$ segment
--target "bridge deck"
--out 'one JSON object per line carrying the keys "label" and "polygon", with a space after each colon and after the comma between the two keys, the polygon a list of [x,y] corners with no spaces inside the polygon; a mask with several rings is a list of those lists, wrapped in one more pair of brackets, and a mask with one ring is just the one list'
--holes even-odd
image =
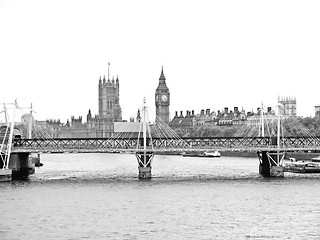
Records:
{"label": "bridge deck", "polygon": [[[263,150],[268,151],[273,151],[277,150],[276,141],[274,138],[262,137],[247,138],[235,137],[226,138],[220,137],[206,137],[201,138],[192,138],[168,139],[152,138],[152,145],[155,151],[174,151],[199,150],[206,151],[210,150],[229,151],[259,151]],[[13,151],[16,152],[27,151],[31,152],[48,151],[63,151],[84,150],[97,152],[101,152],[115,150],[121,151],[134,150],[139,143],[137,139],[115,139],[93,138],[69,138],[65,139],[59,138],[54,139],[15,139]],[[281,138],[280,144],[281,146],[280,151],[320,151],[320,142],[319,138],[291,137]]]}

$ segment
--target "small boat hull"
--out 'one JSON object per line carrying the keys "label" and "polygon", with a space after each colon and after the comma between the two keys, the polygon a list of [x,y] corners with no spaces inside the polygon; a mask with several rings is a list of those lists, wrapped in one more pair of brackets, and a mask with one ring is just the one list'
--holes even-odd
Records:
{"label": "small boat hull", "polygon": [[220,157],[220,153],[217,151],[213,152],[209,152],[199,153],[187,153],[183,154],[183,157],[198,157],[213,158],[218,158]]}
{"label": "small boat hull", "polygon": [[198,157],[213,158],[218,158],[221,156],[210,156],[199,154],[183,154],[183,157]]}
{"label": "small boat hull", "polygon": [[286,162],[284,165],[284,170],[285,172],[302,173],[320,173],[320,164],[319,162],[305,161],[295,161],[291,162]]}

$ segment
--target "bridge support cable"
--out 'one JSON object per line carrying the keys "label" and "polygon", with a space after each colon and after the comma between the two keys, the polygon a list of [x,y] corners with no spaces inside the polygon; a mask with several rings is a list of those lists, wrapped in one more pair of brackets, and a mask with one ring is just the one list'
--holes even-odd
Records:
{"label": "bridge support cable", "polygon": [[[9,126],[6,121],[5,133],[4,131],[3,135],[1,131],[0,134],[0,138],[2,138],[2,140],[0,148],[0,155],[2,162],[3,169],[4,167],[5,169],[6,161],[6,152],[5,152],[7,148],[6,146],[8,145],[8,136]],[[7,117],[5,117],[6,119],[7,121]],[[5,110],[6,112],[6,109]]]}
{"label": "bridge support cable", "polygon": [[10,126],[8,124],[5,129],[5,133],[2,135],[1,133],[1,136],[2,140],[0,148],[0,155],[2,162],[2,169],[5,169],[7,164],[6,165],[7,157],[7,150],[9,134],[10,130],[9,131]]}
{"label": "bridge support cable", "polygon": [[[152,123],[149,120],[147,125],[148,131],[148,138],[153,140],[150,140],[153,147],[157,149],[157,151],[177,151],[183,149],[190,149],[190,144],[184,140],[162,120],[160,117],[156,116],[156,121]],[[116,150],[133,150],[137,142],[140,142],[141,137],[139,133],[142,133],[142,126],[141,122],[132,122],[128,123],[115,123],[114,132],[112,136],[107,140],[113,144],[107,147]],[[146,107],[146,114],[150,112],[148,107]],[[149,119],[149,116],[145,116]],[[105,145],[100,147],[106,147]]]}
{"label": "bridge support cable", "polygon": [[[305,145],[312,146],[316,147],[314,148],[319,148],[320,146],[320,139],[311,132],[304,126],[302,124],[296,117],[287,118],[289,117],[285,118],[284,118],[283,122],[284,122],[283,126],[284,136],[289,136],[292,138],[290,139],[298,138],[302,139]],[[290,143],[285,143],[288,144]]]}
{"label": "bridge support cable", "polygon": [[167,150],[169,147],[173,150],[182,149],[190,149],[191,145],[186,141],[184,140],[169,126],[158,116],[156,116],[156,120],[155,124],[151,126],[153,130],[153,134],[155,139],[159,140],[159,146],[156,147],[161,147],[161,145],[165,145],[164,146]]}
{"label": "bridge support cable", "polygon": [[[5,105],[5,111],[4,111],[6,123],[0,127],[0,134],[5,129],[4,135],[1,134],[1,142],[0,153],[1,157],[0,166],[0,181],[11,181],[11,179],[18,179],[23,178],[35,172],[35,168],[34,164],[30,160],[28,151],[21,152],[13,151],[13,148],[15,144],[14,139],[15,135],[17,134],[15,129],[16,117],[18,106],[17,101],[13,102],[15,103]],[[13,105],[12,109],[12,119],[9,118],[9,115],[7,105]]]}
{"label": "bridge support cable", "polygon": [[[302,125],[296,117],[289,117],[281,116],[280,118],[281,120],[280,129],[280,145],[279,143],[281,149],[302,149],[307,147],[310,149],[320,149],[320,142],[319,138],[315,136],[312,132]],[[263,149],[270,148],[274,149],[278,144],[277,134],[278,130],[277,123],[278,120],[276,116],[266,116],[264,122],[266,131],[265,132],[265,138],[259,136],[259,128],[258,123],[249,123],[243,126],[236,132],[234,136],[239,138],[243,138],[245,143],[242,147],[254,147],[250,144],[249,139],[253,139],[252,140],[256,147],[260,147]],[[260,146],[259,145],[258,139],[265,139]]]}
{"label": "bridge support cable", "polygon": [[54,140],[55,132],[53,128],[45,121],[39,121],[35,120],[35,116],[36,112],[33,108],[31,103],[31,107],[21,107],[16,104],[16,109],[18,110],[17,115],[21,117],[21,122],[17,123],[15,129],[16,133],[14,140],[14,147],[15,151],[25,151],[29,150],[38,152],[41,151],[64,151],[65,149],[63,145],[63,142]]}
{"label": "bridge support cable", "polygon": [[[4,169],[9,169],[9,164],[10,158],[12,151],[12,146],[14,134],[15,119],[16,115],[16,110],[18,106],[16,99],[14,103],[10,103],[4,104],[4,110],[0,113],[4,113],[5,120],[6,122],[3,129],[5,128],[5,132],[2,136],[0,149],[1,161],[1,168]],[[7,105],[12,105],[12,118],[10,121],[9,116]]]}
{"label": "bridge support cable", "polygon": [[134,150],[137,144],[133,144],[137,141],[138,136],[139,128],[140,123],[136,122],[131,122],[129,123],[115,123],[115,131],[110,138],[108,138],[107,142],[109,143],[104,145],[99,149],[103,150],[110,149],[117,150],[115,149],[122,150]]}

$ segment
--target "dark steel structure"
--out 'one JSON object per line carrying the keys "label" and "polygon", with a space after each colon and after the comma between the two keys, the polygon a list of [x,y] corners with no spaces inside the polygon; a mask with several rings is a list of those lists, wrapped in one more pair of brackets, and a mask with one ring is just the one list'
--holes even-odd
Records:
{"label": "dark steel structure", "polygon": [[[172,139],[168,138],[164,139],[158,138],[152,138],[152,144],[155,150],[167,150],[182,149],[207,149],[230,150],[247,150],[252,151],[277,148],[277,143],[276,138],[264,137],[199,137],[197,138],[190,138]],[[22,139],[16,138],[14,141],[14,150],[22,150],[20,149],[38,151],[51,150],[90,150],[95,151],[112,150],[135,149],[138,143],[138,139],[126,138],[117,139],[97,138],[73,138],[33,139]],[[320,150],[320,138],[296,137],[284,137],[280,139],[281,149],[292,150]]]}

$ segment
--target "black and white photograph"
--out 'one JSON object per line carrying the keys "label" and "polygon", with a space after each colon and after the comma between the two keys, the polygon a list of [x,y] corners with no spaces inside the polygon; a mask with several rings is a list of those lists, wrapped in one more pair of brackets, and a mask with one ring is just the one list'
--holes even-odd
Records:
{"label": "black and white photograph", "polygon": [[199,0],[158,0],[0,0],[0,223],[0,240],[10,240],[147,239],[189,239],[312,240],[320,239],[320,30],[320,0]]}

